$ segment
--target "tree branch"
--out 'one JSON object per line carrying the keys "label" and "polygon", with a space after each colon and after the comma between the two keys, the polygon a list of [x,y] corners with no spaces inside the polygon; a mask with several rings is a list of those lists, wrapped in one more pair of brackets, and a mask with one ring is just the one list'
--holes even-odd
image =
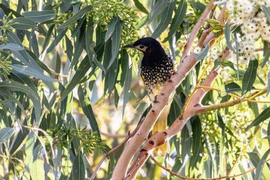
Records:
{"label": "tree branch", "polygon": [[[183,55],[181,61],[181,66],[179,66],[176,73],[172,75],[170,79],[166,84],[163,89],[161,93],[157,98],[157,103],[154,103],[151,109],[147,115],[146,114],[145,121],[139,129],[135,136],[131,138],[130,143],[126,146],[117,163],[112,176],[112,180],[120,180],[125,178],[128,179],[132,179],[136,174],[138,170],[145,161],[149,156],[148,152],[147,150],[145,154],[143,149],[140,152],[141,157],[135,161],[131,167],[136,167],[135,169],[130,167],[127,178],[126,176],[128,166],[132,158],[146,139],[153,125],[167,104],[170,97],[173,96],[175,88],[179,85],[189,72],[197,63],[193,53],[189,54],[192,44],[194,40],[197,35],[198,31],[208,16],[208,15],[212,9],[214,0],[212,0],[207,7],[199,20],[196,24],[193,31],[190,36],[188,41],[185,47]],[[149,142],[145,144],[149,144]]]}

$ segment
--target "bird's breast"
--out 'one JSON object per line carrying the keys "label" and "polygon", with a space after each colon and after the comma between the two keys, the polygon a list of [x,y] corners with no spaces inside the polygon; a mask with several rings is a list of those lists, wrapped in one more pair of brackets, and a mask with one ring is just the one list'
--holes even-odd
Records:
{"label": "bird's breast", "polygon": [[169,58],[168,59],[155,64],[146,64],[142,62],[141,67],[141,76],[145,85],[146,90],[151,100],[154,100],[155,95],[159,95],[163,87],[170,77],[174,71],[173,61]]}

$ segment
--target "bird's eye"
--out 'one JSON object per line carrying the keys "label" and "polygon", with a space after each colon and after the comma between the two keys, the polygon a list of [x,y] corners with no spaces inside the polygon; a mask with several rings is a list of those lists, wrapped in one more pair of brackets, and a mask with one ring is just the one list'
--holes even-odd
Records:
{"label": "bird's eye", "polygon": [[145,47],[142,45],[140,45],[139,48],[142,49]]}

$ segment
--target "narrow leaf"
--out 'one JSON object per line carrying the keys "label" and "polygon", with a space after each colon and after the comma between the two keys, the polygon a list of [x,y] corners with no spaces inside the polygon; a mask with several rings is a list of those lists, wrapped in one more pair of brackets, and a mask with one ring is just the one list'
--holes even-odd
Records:
{"label": "narrow leaf", "polygon": [[133,0],[136,7],[141,11],[146,14],[150,14],[149,13],[147,10],[139,0]]}
{"label": "narrow leaf", "polygon": [[195,59],[198,61],[204,59],[207,55],[210,47],[208,43],[204,49],[203,49],[201,53],[197,55],[196,53],[195,55]]}
{"label": "narrow leaf", "polygon": [[193,137],[192,146],[192,151],[193,153],[191,157],[191,165],[194,166],[195,166],[196,163],[198,158],[201,151],[202,132],[201,123],[200,118],[197,116],[196,116],[191,119],[193,119],[192,124],[192,133]]}
{"label": "narrow leaf", "polygon": [[81,154],[78,154],[75,159],[73,163],[71,174],[69,180],[85,180],[85,169],[83,159]]}
{"label": "narrow leaf", "polygon": [[262,113],[254,119],[252,123],[247,126],[246,131],[247,131],[252,127],[257,125],[266,120],[270,118],[270,107],[266,107],[268,108],[264,109]]}
{"label": "narrow leaf", "polygon": [[[254,180],[260,180],[262,179],[262,175],[264,167],[265,164],[270,153],[270,149],[268,149],[262,157],[259,162],[257,166],[256,167],[256,174]],[[269,173],[268,167],[267,169],[268,173]],[[269,178],[269,177],[270,176],[266,177]]]}
{"label": "narrow leaf", "polygon": [[11,26],[16,29],[19,30],[26,30],[32,28],[34,28],[36,25],[37,24],[33,21],[29,19],[23,17],[19,17],[12,20],[12,22],[13,22]]}
{"label": "narrow leaf", "polygon": [[242,82],[242,95],[251,90],[253,86],[253,84],[255,81],[257,73],[258,61],[259,60],[251,60],[249,63],[247,70],[244,75]]}
{"label": "narrow leaf", "polygon": [[168,41],[173,35],[177,30],[182,23],[184,19],[187,9],[187,2],[185,0],[181,0],[179,4],[177,9],[175,11],[175,15],[171,24],[170,29],[168,35],[165,39],[164,41]]}
{"label": "narrow leaf", "polygon": [[7,49],[15,51],[20,51],[25,49],[21,46],[17,44],[13,43],[6,43],[8,44],[4,44],[0,45],[0,50]]}
{"label": "narrow leaf", "polygon": [[61,96],[61,97],[60,101],[61,100],[65,99],[68,95],[74,88],[77,84],[79,84],[81,79],[85,76],[87,71],[89,70],[90,66],[91,65],[89,60],[88,57],[89,56],[85,56],[81,63],[80,64],[76,72],[70,82],[67,86],[65,90],[63,92]]}
{"label": "narrow leaf", "polygon": [[40,79],[45,81],[52,82],[56,82],[59,80],[55,79],[54,79],[45,75],[41,72],[34,69],[30,67],[17,64],[13,64],[12,66],[11,64],[12,69],[13,69],[18,72],[19,72],[28,76],[32,76]]}
{"label": "narrow leaf", "polygon": [[228,48],[233,51],[234,50],[231,43],[230,38],[230,33],[231,35],[230,31],[230,27],[228,21],[225,26],[225,37]]}
{"label": "narrow leaf", "polygon": [[226,93],[237,92],[237,91],[241,91],[241,87],[236,83],[232,82],[233,83],[225,84],[225,87]]}
{"label": "narrow leaf", "polygon": [[31,20],[37,23],[39,23],[47,21],[52,19],[55,18],[56,15],[53,10],[47,10],[37,11],[33,10],[33,11],[24,12],[22,15]]}
{"label": "narrow leaf", "polygon": [[7,128],[2,128],[0,131],[0,143],[2,143],[8,140],[12,137],[14,133],[14,129],[9,127],[5,127]]}
{"label": "narrow leaf", "polygon": [[159,24],[155,30],[152,35],[153,38],[158,38],[161,34],[168,26],[172,19],[172,14],[176,4],[176,1],[175,1],[171,3],[167,6],[166,7],[163,12],[162,15],[160,22],[163,22]]}
{"label": "narrow leaf", "polygon": [[115,25],[116,25],[118,21],[118,17],[113,17],[108,26],[108,30],[106,32],[105,38],[105,42],[111,37],[114,31],[115,27]]}
{"label": "narrow leaf", "polygon": [[262,9],[264,12],[268,21],[269,24],[270,22],[270,10],[264,5],[262,5]]}
{"label": "narrow leaf", "polygon": [[84,113],[88,119],[90,124],[93,131],[97,132],[99,137],[100,137],[100,134],[98,125],[94,114],[92,108],[91,103],[88,97],[85,96],[83,90],[81,86],[79,86],[78,91],[79,101]]}
{"label": "narrow leaf", "polygon": [[83,8],[74,15],[59,27],[59,29],[65,28],[66,27],[72,24],[82,17],[83,16],[92,9],[92,6],[88,5],[90,6],[87,6]]}
{"label": "narrow leaf", "polygon": [[120,35],[121,37],[121,24],[119,16],[118,18],[116,26],[115,24],[115,29],[112,35],[111,39],[112,39],[111,56],[110,62],[107,68],[108,70],[112,64],[113,64],[117,57],[119,51],[121,38]]}

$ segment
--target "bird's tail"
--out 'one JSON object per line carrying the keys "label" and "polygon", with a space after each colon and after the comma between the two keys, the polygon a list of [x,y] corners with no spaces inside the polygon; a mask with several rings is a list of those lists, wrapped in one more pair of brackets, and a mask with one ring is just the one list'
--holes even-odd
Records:
{"label": "bird's tail", "polygon": [[[167,117],[169,113],[170,109],[170,107],[171,106],[167,105],[160,116],[159,117],[154,126],[152,131],[153,135],[154,133],[160,131],[164,131],[167,127]],[[164,156],[169,152],[170,148],[169,144],[170,143],[166,142],[165,143],[159,146],[154,149],[153,154],[154,156],[158,156],[159,154],[163,156]]]}

